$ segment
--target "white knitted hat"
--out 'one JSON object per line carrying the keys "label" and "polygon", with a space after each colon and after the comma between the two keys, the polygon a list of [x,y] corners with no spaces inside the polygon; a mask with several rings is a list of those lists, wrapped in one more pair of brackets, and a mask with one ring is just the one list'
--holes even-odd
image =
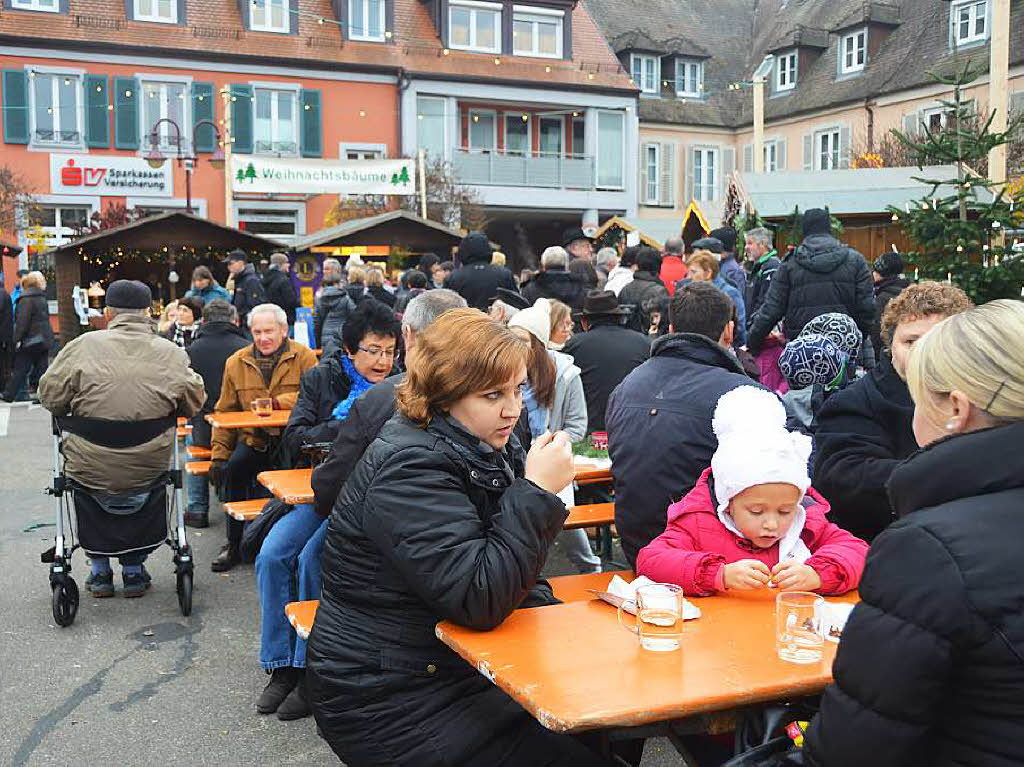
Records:
{"label": "white knitted hat", "polygon": [[508,324],[510,328],[521,327],[527,330],[547,347],[550,339],[550,302],[544,298],[538,298],[532,307],[518,311],[513,315]]}

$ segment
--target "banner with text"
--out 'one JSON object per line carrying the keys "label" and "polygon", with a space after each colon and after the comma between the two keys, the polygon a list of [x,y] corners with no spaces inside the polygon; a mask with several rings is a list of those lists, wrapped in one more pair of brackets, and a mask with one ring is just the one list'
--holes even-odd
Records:
{"label": "banner with text", "polygon": [[411,159],[381,160],[328,160],[231,155],[232,189],[236,192],[365,195],[415,195],[415,161]]}
{"label": "banner with text", "polygon": [[49,156],[50,164],[51,192],[55,194],[140,196],[147,197],[171,197],[173,193],[173,161],[167,161],[159,168],[153,169],[143,158],[127,156],[80,154],[60,154],[54,153]]}

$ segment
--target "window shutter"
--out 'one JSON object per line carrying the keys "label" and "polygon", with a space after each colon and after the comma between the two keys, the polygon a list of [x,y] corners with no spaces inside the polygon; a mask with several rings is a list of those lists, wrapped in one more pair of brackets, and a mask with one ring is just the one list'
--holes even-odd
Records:
{"label": "window shutter", "polygon": [[86,75],[84,79],[85,97],[85,119],[86,143],[89,148],[108,148],[110,143],[110,117],[108,107],[109,100],[108,79],[106,75]]}
{"label": "window shutter", "polygon": [[803,168],[805,171],[813,169],[814,163],[814,150],[813,143],[814,139],[813,134],[805,134],[802,139],[803,145]]}
{"label": "window shutter", "polygon": [[849,168],[850,160],[851,130],[849,126],[845,125],[840,127],[839,164],[839,168]]}
{"label": "window shutter", "polygon": [[1010,94],[1008,104],[1008,110],[1009,114],[1019,114],[1024,113],[1024,91],[1020,91],[1015,93]]}
{"label": "window shutter", "polygon": [[777,140],[776,146],[777,158],[777,170],[784,173],[787,169],[787,158],[786,147],[787,143],[785,137]]}
{"label": "window shutter", "polygon": [[216,135],[213,126],[205,124],[196,128],[198,123],[204,120],[214,121],[215,115],[214,87],[212,83],[204,82],[193,82],[191,90],[193,125],[193,131],[195,138],[195,144],[194,151],[199,152],[213,152],[217,147]]}
{"label": "window shutter", "polygon": [[918,132],[919,122],[918,112],[913,112],[903,116],[903,123],[902,132],[908,137],[913,137]]}
{"label": "window shutter", "polygon": [[10,69],[3,71],[2,86],[3,110],[3,138],[5,143],[12,144],[29,144],[29,130],[28,75],[24,69]]}
{"label": "window shutter", "polygon": [[753,144],[746,144],[743,149],[743,169],[745,173],[754,173],[753,150]]}
{"label": "window shutter", "polygon": [[322,143],[321,90],[305,90],[301,91],[300,126],[300,149],[303,157],[322,157]]}
{"label": "window shutter", "polygon": [[695,163],[694,156],[694,148],[688,145],[685,150],[684,185],[684,205],[688,205],[693,199],[693,176]]}
{"label": "window shutter", "polygon": [[124,0],[125,15],[127,20],[134,20],[135,16],[134,15],[135,0]]}
{"label": "window shutter", "polygon": [[648,142],[643,142],[640,148],[640,159],[639,163],[640,175],[640,193],[639,197],[645,205],[653,202],[649,199],[648,192],[648,168],[647,157],[651,144]]}
{"label": "window shutter", "polygon": [[231,100],[231,119],[232,151],[243,154],[251,154],[253,150],[253,88],[248,85],[232,84],[230,88]]}
{"label": "window shutter", "polygon": [[722,156],[721,171],[719,180],[717,200],[726,200],[729,182],[729,178],[733,173],[735,169],[735,149],[730,147],[722,150]]}
{"label": "window shutter", "polygon": [[289,34],[293,35],[297,35],[299,31],[298,26],[299,22],[298,3],[299,0],[286,0],[285,6],[285,10],[288,15],[289,21]]}
{"label": "window shutter", "polygon": [[114,108],[114,145],[116,149],[137,150],[140,144],[139,137],[139,116],[138,112],[139,84],[137,78],[127,77],[115,77],[113,98]]}
{"label": "window shutter", "polygon": [[675,144],[670,142],[661,143],[660,162],[659,200],[660,206],[674,207],[675,203],[674,196],[674,184],[675,174],[674,170],[675,160]]}

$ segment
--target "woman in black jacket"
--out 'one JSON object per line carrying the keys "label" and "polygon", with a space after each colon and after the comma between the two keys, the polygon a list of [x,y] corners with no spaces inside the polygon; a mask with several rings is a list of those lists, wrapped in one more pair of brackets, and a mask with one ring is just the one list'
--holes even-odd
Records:
{"label": "woman in black jacket", "polygon": [[398,415],[385,425],[344,486],[329,521],[322,566],[324,588],[309,645],[309,682],[316,721],[338,757],[351,767],[370,765],[587,765],[601,762],[575,739],[546,730],[522,708],[435,637],[435,624],[443,619],[484,631],[496,627],[517,607],[553,602],[550,590],[537,579],[567,512],[555,494],[572,480],[572,464],[565,435],[547,436],[536,442],[525,459],[511,433],[520,414],[529,346],[506,328],[471,308],[446,312],[416,339],[406,379],[398,389]]}
{"label": "woman in black jacket", "polygon": [[22,278],[22,292],[14,307],[14,323],[13,342],[15,351],[12,373],[1,399],[8,402],[12,402],[27,379],[30,397],[34,399],[39,380],[47,368],[49,353],[55,341],[49,318],[48,304],[45,293],[46,281],[41,272],[31,271]]}
{"label": "woman in black jacket", "polygon": [[918,342],[909,362],[908,381],[915,404],[914,432],[923,449],[892,472],[889,489],[898,520],[873,542],[860,587],[861,599],[844,630],[834,667],[836,684],[826,690],[820,711],[807,732],[805,755],[818,767],[954,767],[1005,767],[1024,763],[1024,602],[1022,598],[1020,546],[1024,536],[1024,315],[1023,302],[1000,299],[943,321]]}

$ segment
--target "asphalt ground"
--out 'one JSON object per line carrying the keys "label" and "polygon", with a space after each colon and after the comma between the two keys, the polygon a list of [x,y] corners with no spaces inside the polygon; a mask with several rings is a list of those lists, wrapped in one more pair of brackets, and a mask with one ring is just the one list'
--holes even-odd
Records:
{"label": "asphalt ground", "polygon": [[[89,566],[82,552],[75,553],[72,573],[83,593],[78,616],[72,627],[58,628],[52,617],[47,565],[40,563],[40,553],[53,544],[56,512],[53,499],[42,492],[52,478],[52,443],[48,413],[38,406],[0,406],[0,764],[15,767],[46,765],[338,765],[338,760],[317,733],[312,718],[289,723],[255,713],[254,702],[268,679],[258,668],[258,607],[252,566],[241,566],[225,574],[212,573],[208,566],[225,538],[223,515],[213,499],[210,529],[188,531],[197,562],[193,613],[187,619],[179,613],[170,548],[160,548],[146,562],[154,585],[144,598],[127,600],[120,596],[120,573],[115,566],[116,598],[92,599],[83,590]],[[643,767],[680,764],[671,745],[661,739],[647,742]],[[549,560],[545,575],[567,574],[574,571],[556,547]]]}

